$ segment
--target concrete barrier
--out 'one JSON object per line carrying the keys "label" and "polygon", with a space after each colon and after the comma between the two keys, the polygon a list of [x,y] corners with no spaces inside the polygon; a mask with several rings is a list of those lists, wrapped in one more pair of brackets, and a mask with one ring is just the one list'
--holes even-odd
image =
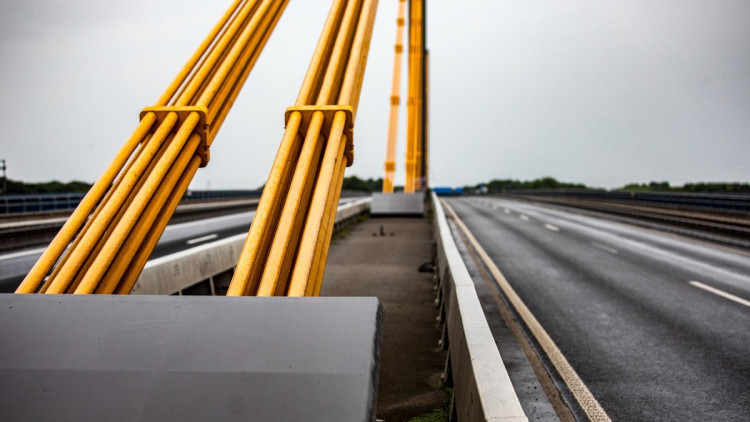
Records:
{"label": "concrete barrier", "polygon": [[[189,293],[206,294],[214,294],[230,281],[233,270],[240,255],[247,233],[241,234],[152,260],[147,263],[133,289],[130,294],[165,295]],[[350,222],[358,216],[370,210],[371,198],[363,198],[339,206],[336,217],[335,223],[338,228]]]}
{"label": "concrete barrier", "polygon": [[169,296],[0,294],[0,413],[3,421],[33,421],[37,422],[82,421],[130,422],[134,421],[187,422],[220,421],[324,421],[328,422],[375,421],[376,404],[383,326],[383,308],[375,297],[346,298],[176,297]]}
{"label": "concrete barrier", "polygon": [[447,378],[452,380],[454,387],[453,408],[458,421],[528,421],[512,385],[480,304],[472,279],[465,265],[454,240],[443,209],[437,196],[433,193],[432,198],[434,209],[434,234],[437,245],[437,266],[440,289],[441,314],[445,324],[444,346],[448,351],[448,362],[446,366]]}

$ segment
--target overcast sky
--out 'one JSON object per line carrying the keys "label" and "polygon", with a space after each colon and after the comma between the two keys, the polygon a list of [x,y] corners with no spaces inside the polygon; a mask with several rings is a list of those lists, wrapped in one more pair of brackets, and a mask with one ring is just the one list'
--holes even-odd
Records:
{"label": "overcast sky", "polygon": [[[750,181],[750,0],[647,0],[585,1],[479,0],[429,2],[428,45],[431,53],[430,172],[432,186],[473,184],[495,178],[529,179],[546,176],[608,188],[658,179],[677,184],[694,181]],[[27,181],[95,181],[136,126],[140,109],[152,105],[229,4],[229,1],[181,0],[84,1],[0,0],[0,157],[7,160],[9,178]],[[208,168],[198,170],[192,189],[254,188],[264,184],[283,133],[283,110],[294,102],[331,0],[292,0],[215,141]],[[398,0],[381,0],[355,130],[355,162],[346,175],[382,178]],[[397,184],[403,184],[405,130],[402,118],[397,163]]]}

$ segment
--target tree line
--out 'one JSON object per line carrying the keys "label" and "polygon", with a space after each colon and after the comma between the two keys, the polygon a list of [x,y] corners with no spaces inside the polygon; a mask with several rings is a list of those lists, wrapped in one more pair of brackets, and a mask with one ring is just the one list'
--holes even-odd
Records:
{"label": "tree line", "polygon": [[[727,182],[708,182],[688,183],[681,186],[671,186],[669,182],[663,181],[653,181],[648,183],[634,183],[615,189],[615,191],[689,192],[698,193],[750,193],[750,183]],[[544,177],[526,181],[511,179],[494,179],[488,182],[464,187],[465,191],[470,192],[479,190],[485,187],[487,191],[497,193],[509,190],[546,190],[569,189],[597,189],[578,183],[561,182],[552,177]],[[27,194],[87,192],[93,184],[80,181],[63,182],[55,181],[36,183],[28,183],[7,179],[5,194]],[[362,179],[356,176],[349,176],[344,178],[342,189],[350,191],[369,192],[382,192],[383,178],[372,179],[374,178]]]}
{"label": "tree line", "polygon": [[[5,184],[5,189],[4,194],[32,194],[55,193],[86,193],[91,188],[92,184],[80,181],[62,182],[54,180],[53,181],[37,183],[27,183],[10,179],[6,179]],[[0,184],[0,189],[3,187]]]}
{"label": "tree line", "polygon": [[[29,183],[8,179],[7,178],[5,194],[31,194],[54,193],[87,193],[93,184],[80,181],[63,182],[55,181],[36,183]],[[342,189],[345,190],[365,192],[378,192],[382,191],[383,178],[373,179],[361,179],[356,176],[350,176],[344,178]],[[258,189],[262,190],[263,186]]]}
{"label": "tree line", "polygon": [[[639,184],[635,183],[614,189],[614,191],[636,191],[669,192],[712,193],[750,193],[750,184],[735,182],[709,182],[687,183],[681,186],[671,186],[669,182],[663,181],[651,181],[653,182]],[[548,190],[571,189],[589,189],[604,190],[600,188],[589,187],[584,184],[561,182],[552,177],[545,177],[527,181],[508,179],[494,179],[486,183],[479,184],[475,186],[464,186],[467,191],[479,190],[484,186],[488,191],[497,193],[509,190]]]}
{"label": "tree line", "polygon": [[[494,179],[484,185],[489,192],[501,192],[507,190],[543,190],[566,189],[589,189],[583,184],[561,182],[551,177],[544,177],[529,181],[525,181],[510,179]],[[471,187],[467,186],[465,190],[477,189],[480,185]]]}
{"label": "tree line", "polygon": [[373,179],[372,178],[366,179],[361,179],[356,176],[350,176],[344,178],[342,186],[342,190],[356,191],[365,192],[382,192],[383,178]]}
{"label": "tree line", "polygon": [[647,184],[629,184],[617,190],[632,191],[683,192],[698,193],[750,193],[750,184],[746,183],[721,183],[711,182],[687,183],[682,186],[672,186],[667,182],[651,182]]}

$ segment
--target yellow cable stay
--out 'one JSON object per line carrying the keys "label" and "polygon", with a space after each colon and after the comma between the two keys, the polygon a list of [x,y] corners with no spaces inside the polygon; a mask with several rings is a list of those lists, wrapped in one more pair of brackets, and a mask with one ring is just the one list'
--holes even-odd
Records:
{"label": "yellow cable stay", "polygon": [[404,192],[409,194],[426,189],[426,166],[422,160],[426,159],[425,132],[425,119],[423,106],[425,102],[425,46],[424,17],[425,5],[424,0],[410,0],[409,27],[409,63],[407,113],[407,142],[405,167],[406,173]]}
{"label": "yellow cable stay", "polygon": [[198,168],[207,164],[211,145],[229,110],[289,0],[237,0],[229,8],[153,107],[148,107],[141,112],[140,124],[107,169],[91,189],[18,288],[16,293],[111,293],[128,294]]}
{"label": "yellow cable stay", "polygon": [[386,157],[385,164],[385,176],[383,180],[382,193],[394,193],[396,151],[398,134],[398,120],[400,100],[400,87],[401,69],[403,46],[403,30],[405,22],[405,10],[406,0],[399,0],[399,8],[397,20],[397,30],[392,85]]}
{"label": "yellow cable stay", "polygon": [[258,295],[317,296],[320,291],[345,169],[353,160],[353,127],[375,16],[377,0],[334,0],[295,105],[286,110],[286,129],[228,291],[227,296]]}

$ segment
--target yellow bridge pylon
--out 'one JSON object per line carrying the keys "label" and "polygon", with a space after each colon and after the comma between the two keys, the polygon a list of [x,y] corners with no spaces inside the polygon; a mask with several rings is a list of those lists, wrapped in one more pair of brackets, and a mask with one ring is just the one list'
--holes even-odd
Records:
{"label": "yellow bridge pylon", "polygon": [[[405,176],[404,193],[410,194],[426,189],[428,185],[427,98],[428,85],[426,39],[426,0],[409,0],[409,38],[408,83]],[[395,160],[396,152],[400,85],[401,57],[403,46],[404,6],[406,0],[400,0],[395,52],[390,115],[385,166],[385,176],[383,180],[383,193],[394,193]]]}
{"label": "yellow bridge pylon", "polygon": [[406,175],[404,193],[413,193],[426,189],[426,154],[425,121],[426,64],[425,35],[426,35],[425,18],[426,4],[425,0],[410,0],[409,31],[409,91],[407,105],[407,128]]}
{"label": "yellow bridge pylon", "polygon": [[395,46],[395,50],[390,109],[385,167],[385,176],[383,180],[382,193],[393,193],[394,189],[394,185],[396,161],[396,150],[398,134],[398,120],[400,101],[400,82],[402,58],[403,46],[403,29],[405,25],[405,10],[406,0],[399,0],[399,8],[397,20],[397,32]]}

